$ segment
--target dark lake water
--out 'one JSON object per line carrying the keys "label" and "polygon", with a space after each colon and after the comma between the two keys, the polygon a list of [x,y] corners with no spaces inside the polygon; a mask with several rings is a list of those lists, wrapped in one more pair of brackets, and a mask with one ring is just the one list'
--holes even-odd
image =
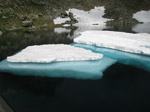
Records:
{"label": "dark lake water", "polygon": [[[32,76],[32,73],[30,76],[14,75],[10,73],[0,72],[0,94],[8,103],[12,107],[15,112],[78,112],[98,112],[103,111],[134,112],[149,112],[150,98],[150,70],[149,61],[143,61],[141,57],[139,58],[135,56],[123,57],[127,54],[123,54],[118,51],[112,51],[119,53],[122,58],[115,56],[110,55],[109,50],[106,52],[101,51],[102,54],[103,52],[106,56],[117,60],[117,62],[112,65],[105,70],[102,77],[98,79],[84,79],[66,78],[64,77],[60,78],[52,77],[48,77]],[[4,35],[0,38],[0,62],[8,56],[12,55],[30,45],[55,44],[63,43],[65,44],[69,44],[73,42],[71,37],[75,29],[70,32],[56,33],[54,31],[28,32],[11,32]],[[111,29],[104,29],[107,30],[113,30],[118,31],[133,32],[131,28],[126,26],[124,27],[116,27],[116,26]]]}

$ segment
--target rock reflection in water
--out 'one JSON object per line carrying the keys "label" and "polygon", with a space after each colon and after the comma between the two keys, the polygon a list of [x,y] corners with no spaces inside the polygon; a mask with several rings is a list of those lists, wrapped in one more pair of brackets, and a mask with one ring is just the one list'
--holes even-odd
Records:
{"label": "rock reflection in water", "polygon": [[64,33],[60,34],[55,33],[52,31],[49,31],[45,32],[11,32],[2,36],[0,39],[0,60],[1,60],[5,58],[10,55],[12,55],[17,52],[21,50],[30,45],[34,45],[49,44],[61,44],[59,43],[66,44],[70,44],[72,41],[72,39],[68,38],[68,33]]}
{"label": "rock reflection in water", "polygon": [[54,78],[44,77],[28,76],[23,76],[25,77],[20,76],[16,76],[11,74],[5,73],[1,73],[0,76],[0,93],[4,94],[10,91],[10,90],[21,91],[33,93],[35,95],[40,96],[44,95],[49,96],[53,96],[55,95],[55,91],[56,87],[60,85],[64,80],[63,78]]}

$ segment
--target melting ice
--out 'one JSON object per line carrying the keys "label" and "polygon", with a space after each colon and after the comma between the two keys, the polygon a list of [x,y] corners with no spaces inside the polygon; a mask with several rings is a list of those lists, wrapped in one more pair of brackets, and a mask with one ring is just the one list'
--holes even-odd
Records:
{"label": "melting ice", "polygon": [[150,50],[148,46],[150,46],[150,34],[142,33],[135,34],[129,33],[118,32],[108,31],[85,31],[87,32],[82,32],[80,36],[74,39],[74,42],[79,43],[87,44],[102,47],[114,49],[128,52],[142,54],[146,55],[150,55]]}

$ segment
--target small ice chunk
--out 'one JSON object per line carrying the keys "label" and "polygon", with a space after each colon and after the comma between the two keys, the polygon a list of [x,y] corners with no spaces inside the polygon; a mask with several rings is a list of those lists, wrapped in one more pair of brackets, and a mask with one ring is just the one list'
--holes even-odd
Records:
{"label": "small ice chunk", "polygon": [[40,45],[30,46],[26,48],[17,54],[13,56],[7,57],[7,61],[10,62],[31,62],[44,63],[48,63],[58,61],[74,61],[91,60],[96,60],[101,59],[103,55],[101,54],[94,53],[89,50],[86,50],[82,48],[75,47],[70,45],[58,44],[53,44],[49,45]]}
{"label": "small ice chunk", "polygon": [[120,32],[108,31],[87,31],[82,33],[80,33],[82,34],[78,37],[74,39],[74,42],[78,43],[82,43],[86,44],[99,46],[102,47],[110,48],[123,51],[134,53],[137,53],[146,55],[150,55],[150,49],[146,47],[141,47],[144,46],[149,46],[150,44],[150,34],[142,33],[137,34],[127,33]]}

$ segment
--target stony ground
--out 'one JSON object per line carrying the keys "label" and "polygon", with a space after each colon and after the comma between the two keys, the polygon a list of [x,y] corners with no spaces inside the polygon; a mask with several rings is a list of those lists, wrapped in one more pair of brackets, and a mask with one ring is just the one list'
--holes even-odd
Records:
{"label": "stony ground", "polygon": [[95,6],[105,6],[106,10],[106,15],[105,13],[104,17],[115,19],[114,20],[107,23],[107,25],[117,24],[121,25],[132,24],[134,24],[138,22],[132,18],[132,14],[140,10],[149,10],[150,8],[150,1],[148,0],[97,0],[62,0],[12,0],[0,0],[0,31],[3,31],[4,33],[8,31],[20,30],[22,31],[27,30],[31,31],[40,30],[44,28],[48,29],[53,29],[55,26],[53,22],[53,19],[59,16],[64,13],[64,12],[70,8],[76,8],[80,9],[89,10]]}

